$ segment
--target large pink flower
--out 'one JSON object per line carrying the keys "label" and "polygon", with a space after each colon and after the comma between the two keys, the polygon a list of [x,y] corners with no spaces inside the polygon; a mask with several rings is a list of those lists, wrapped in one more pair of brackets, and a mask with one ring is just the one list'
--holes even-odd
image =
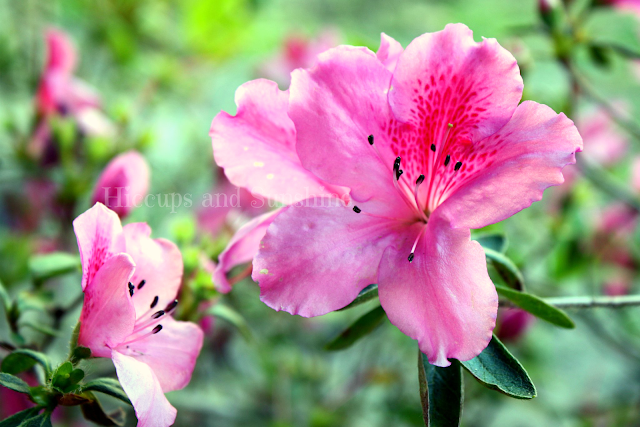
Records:
{"label": "large pink flower", "polygon": [[82,131],[89,135],[111,136],[114,131],[113,125],[100,110],[100,99],[98,94],[91,86],[73,76],[77,63],[76,51],[67,34],[59,30],[51,28],[45,32],[47,47],[47,62],[41,78],[36,96],[36,107],[41,119],[34,133],[29,149],[33,154],[40,155],[46,148],[51,132],[48,122],[48,118],[54,115],[70,115],[74,118]]}
{"label": "large pink flower", "polygon": [[115,365],[119,380],[133,404],[140,426],[169,426],[175,421],[176,411],[163,394],[183,388],[188,384],[203,342],[203,333],[196,324],[173,320],[171,313],[175,308],[183,271],[182,257],[177,247],[166,239],[150,239],[150,229],[146,223],[133,223],[122,227],[118,216],[103,205],[98,203],[74,221],[74,228],[79,246],[83,269],[82,286],[85,298],[80,320],[81,324],[78,343],[91,349],[93,357],[110,357]]}
{"label": "large pink flower", "polygon": [[[227,152],[245,161],[244,177],[256,176],[261,183],[278,180],[286,190],[304,170],[332,185],[350,188],[348,205],[341,199],[315,199],[287,207],[270,223],[253,263],[253,279],[260,283],[262,301],[275,309],[305,316],[318,316],[346,306],[367,284],[378,283],[381,303],[393,325],[416,340],[433,365],[449,366],[448,358],[471,359],[486,347],[495,324],[498,297],[487,273],[485,254],[478,243],[470,240],[470,229],[501,221],[541,199],[544,189],[562,183],[562,167],[575,162],[575,152],[582,149],[582,140],[570,119],[530,100],[519,105],[523,85],[515,59],[492,38],[476,44],[468,27],[458,24],[415,39],[390,67],[365,48],[342,46],[321,54],[314,69],[294,71],[288,99],[288,114],[293,124],[289,132],[296,132],[296,160],[272,170],[265,169],[271,152],[260,153],[247,144],[237,143],[233,152],[227,143]],[[248,104],[240,112],[267,122],[258,129],[242,129],[245,138],[267,138],[282,134],[278,125],[269,122],[282,107],[270,102],[267,116]],[[254,175],[246,174],[252,164],[265,162],[265,168],[253,167]],[[247,86],[242,97],[250,97]],[[254,99],[265,99],[252,91]]]}
{"label": "large pink flower", "polygon": [[128,215],[131,210],[134,206],[139,206],[143,199],[146,195],[149,187],[150,175],[149,167],[146,161],[142,155],[136,151],[130,151],[119,155],[112,159],[105,168],[97,182],[93,192],[92,201],[94,203],[98,202],[102,203],[117,213],[122,218]]}

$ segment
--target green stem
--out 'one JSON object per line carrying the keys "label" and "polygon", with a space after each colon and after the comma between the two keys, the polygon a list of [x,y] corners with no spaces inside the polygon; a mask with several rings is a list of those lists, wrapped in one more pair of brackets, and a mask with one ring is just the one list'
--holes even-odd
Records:
{"label": "green stem", "polygon": [[545,298],[544,301],[551,305],[560,308],[574,308],[578,309],[593,308],[621,308],[635,306],[640,306],[640,295],[626,295],[622,296],[581,296],[563,297]]}

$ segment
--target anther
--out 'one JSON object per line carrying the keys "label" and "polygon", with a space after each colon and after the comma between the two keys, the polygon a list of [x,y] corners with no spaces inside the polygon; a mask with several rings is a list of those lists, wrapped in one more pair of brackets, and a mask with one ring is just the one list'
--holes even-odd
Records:
{"label": "anther", "polygon": [[414,257],[414,253],[410,253],[409,258],[408,256],[408,261],[411,263],[413,261]]}
{"label": "anther", "polygon": [[416,183],[416,185],[418,185],[422,184],[425,178],[426,177],[422,174],[417,178]]}
{"label": "anther", "polygon": [[396,173],[396,180],[399,180],[402,174],[403,174],[403,170],[397,170]]}
{"label": "anther", "polygon": [[146,280],[141,280],[141,282],[139,283],[137,287],[138,289],[142,289],[142,287],[146,284]]}
{"label": "anther", "polygon": [[152,333],[155,334],[156,334],[161,331],[163,327],[161,326],[163,325],[157,325],[157,326],[153,328]]}
{"label": "anther", "polygon": [[457,171],[461,168],[462,164],[463,163],[459,161],[455,164],[454,169],[456,171]]}
{"label": "anther", "polygon": [[150,306],[151,310],[152,309],[157,305],[159,298],[158,296],[155,296]]}
{"label": "anther", "polygon": [[369,135],[368,137],[368,141],[370,145],[373,145],[374,143],[374,137],[373,135]]}
{"label": "anther", "polygon": [[134,285],[130,282],[129,281],[128,285],[130,296],[133,296],[134,292]]}
{"label": "anther", "polygon": [[359,207],[355,206],[354,205],[353,210],[354,212],[359,213],[361,212],[361,209]]}
{"label": "anther", "polygon": [[431,144],[430,149],[431,147],[431,151],[435,152],[436,151],[436,147],[435,144]]}
{"label": "anther", "polygon": [[401,161],[401,157],[397,156],[394,162],[394,166],[393,167],[394,171],[398,169],[399,169]]}
{"label": "anther", "polygon": [[159,311],[155,313],[152,317],[155,319],[157,319],[161,317],[165,314],[165,311],[163,310],[159,310]]}
{"label": "anther", "polygon": [[448,123],[448,127],[451,128],[454,126],[452,123]]}
{"label": "anther", "polygon": [[450,155],[447,155],[445,159],[444,164],[445,167],[449,164],[450,160]]}
{"label": "anther", "polygon": [[170,303],[166,306],[164,310],[165,312],[169,312],[174,309],[177,305],[178,304],[178,300],[176,299]]}

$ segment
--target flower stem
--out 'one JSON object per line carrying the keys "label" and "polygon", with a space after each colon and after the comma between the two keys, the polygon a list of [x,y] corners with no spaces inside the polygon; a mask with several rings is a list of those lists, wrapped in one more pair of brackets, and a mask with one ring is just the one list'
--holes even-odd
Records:
{"label": "flower stem", "polygon": [[634,306],[640,306],[640,295],[626,295],[622,296],[581,296],[561,297],[545,298],[544,301],[551,305],[560,308],[573,308],[577,309],[592,308],[620,308]]}

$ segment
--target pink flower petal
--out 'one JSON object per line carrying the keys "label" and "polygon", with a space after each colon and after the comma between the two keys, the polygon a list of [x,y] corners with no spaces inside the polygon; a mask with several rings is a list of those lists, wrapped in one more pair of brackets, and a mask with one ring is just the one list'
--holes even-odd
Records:
{"label": "pink flower petal", "polygon": [[83,271],[82,288],[84,290],[107,259],[117,253],[124,251],[124,241],[122,237],[122,228],[120,220],[116,214],[100,203],[96,203],[94,206],[76,218],[73,223],[81,258]]}
{"label": "pink flower petal", "polygon": [[178,321],[169,316],[160,322],[162,328],[159,333],[151,335],[146,338],[128,345],[124,348],[118,348],[117,352],[130,356],[150,367],[155,375],[164,393],[184,388],[190,381],[195,364],[203,343],[203,333],[200,327],[194,323]]}
{"label": "pink flower petal", "polygon": [[274,219],[281,212],[281,208],[255,218],[239,229],[234,235],[223,252],[218,256],[218,263],[213,276],[214,284],[219,291],[225,293],[231,291],[231,285],[226,276],[227,273],[237,266],[251,261],[257,253],[259,248],[260,242],[263,238],[267,229]]}
{"label": "pink flower petal", "polygon": [[389,244],[399,226],[390,220],[357,214],[347,207],[341,206],[335,200],[319,199],[316,205],[325,207],[290,206],[280,213],[268,229],[253,263],[253,280],[259,283],[261,290],[261,300],[272,308],[307,317],[322,315],[345,306],[351,302],[364,287],[376,282],[378,264],[383,251]]}
{"label": "pink flower petal", "polygon": [[451,220],[454,227],[479,228],[507,218],[541,199],[545,188],[563,183],[562,169],[565,165],[575,163],[575,152],[582,150],[582,140],[573,123],[563,114],[557,114],[549,107],[525,100],[517,109],[509,123],[497,133],[479,143],[476,152],[461,170],[459,176],[455,177],[459,182],[453,185],[449,191],[450,195],[440,207],[441,213]]}
{"label": "pink flower petal", "polygon": [[234,185],[246,188],[253,193],[286,204],[291,204],[309,197],[332,195],[335,190],[328,187],[302,167],[295,151],[296,138],[294,126],[287,114],[288,96],[287,92],[280,91],[276,83],[266,80],[254,80],[241,86],[236,93],[237,114],[232,116],[222,111],[213,120],[210,132],[216,163],[225,169],[225,174]]}
{"label": "pink flower petal", "polygon": [[130,211],[135,205],[140,203],[147,193],[149,185],[149,177],[150,173],[148,165],[144,157],[135,151],[130,151],[117,156],[108,163],[95,186],[93,193],[93,203],[100,202],[118,214],[121,218],[127,216]]}
{"label": "pink flower petal", "polygon": [[158,379],[150,367],[132,357],[113,351],[113,360],[120,383],[133,405],[138,421],[137,427],[164,427],[172,425],[176,420],[177,411],[169,402],[163,393]]}
{"label": "pink flower petal", "polygon": [[46,68],[50,71],[56,71],[65,73],[69,75],[74,71],[77,62],[76,51],[72,41],[66,33],[60,30],[53,28],[48,28],[45,34],[48,52],[47,53],[47,63]]}
{"label": "pink flower petal", "polygon": [[[180,287],[183,273],[183,262],[181,252],[175,244],[165,239],[150,239],[151,228],[145,223],[130,223],[123,228],[126,244],[126,251],[132,258],[137,266],[131,280],[135,288],[132,300],[138,317],[148,311],[155,297],[158,296],[157,310],[162,309],[176,298]],[[143,280],[144,284],[140,287]]]}
{"label": "pink flower petal", "polygon": [[[515,58],[494,39],[485,39],[480,43],[474,42],[471,30],[463,24],[450,24],[442,31],[425,34],[414,39],[400,56],[394,72],[389,93],[389,103],[397,119],[412,124],[417,130],[418,138],[399,138],[393,141],[394,152],[404,159],[403,165],[409,178],[415,180],[419,174],[428,172],[426,166],[432,143],[439,152],[445,149],[476,142],[496,132],[509,121],[517,106],[522,94],[523,84]],[[447,124],[453,124],[451,130]]]}
{"label": "pink flower petal", "polygon": [[[310,70],[297,69],[292,73],[289,112],[297,131],[297,151],[303,166],[321,178],[335,185],[350,187],[350,195],[359,204],[374,199],[375,206],[369,206],[366,210],[370,212],[398,212],[396,216],[409,215],[401,210],[404,204],[393,184],[393,166],[396,155],[389,149],[391,135],[387,135],[386,129],[396,122],[391,118],[386,95],[391,74],[370,50],[365,48],[341,46],[319,55],[316,67]],[[368,136],[373,134],[375,148],[368,143]]]}
{"label": "pink flower petal", "polygon": [[498,299],[495,288],[488,275],[484,252],[478,243],[470,240],[470,232],[466,229],[452,229],[447,221],[433,214],[418,244],[413,261],[409,263],[407,259],[415,238],[422,226],[417,224],[411,228],[404,243],[398,247],[389,247],[382,258],[379,275],[379,293],[380,301],[390,321],[409,337],[418,340],[421,351],[427,355],[430,363],[439,366],[449,366],[448,357],[466,361],[479,354],[487,345],[491,338],[497,313]]}
{"label": "pink flower petal", "polygon": [[380,46],[376,54],[377,57],[391,73],[394,71],[399,57],[402,53],[403,49],[401,44],[391,37],[384,33],[381,33],[381,39]]}
{"label": "pink flower petal", "polygon": [[128,283],[135,268],[135,264],[129,255],[122,253],[110,257],[100,268],[94,278],[84,290],[84,302],[80,318],[81,326],[77,344],[88,347],[92,350],[92,356],[99,357],[111,357],[111,348],[115,347],[132,332],[135,322],[135,312],[129,296]]}

